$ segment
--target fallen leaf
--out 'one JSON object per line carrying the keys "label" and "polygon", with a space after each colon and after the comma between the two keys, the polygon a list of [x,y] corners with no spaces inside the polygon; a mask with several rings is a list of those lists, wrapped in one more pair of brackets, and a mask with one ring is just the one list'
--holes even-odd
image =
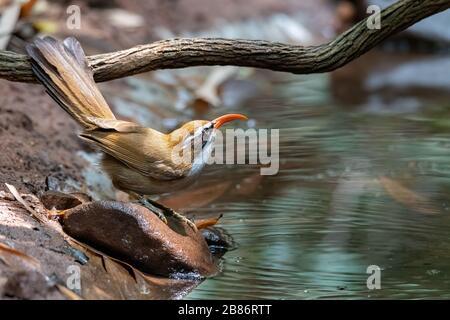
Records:
{"label": "fallen leaf", "polygon": [[3,254],[12,255],[29,263],[35,268],[38,268],[40,265],[39,261],[32,257],[5,244],[1,243],[0,244],[0,254]]}
{"label": "fallen leaf", "polygon": [[7,183],[5,183],[6,186],[13,195],[16,200],[23,205],[28,212],[42,223],[46,223],[47,221],[44,217],[44,216],[40,214],[33,209],[31,207],[20,195],[15,187]]}
{"label": "fallen leaf", "polygon": [[[116,259],[74,239],[70,240],[84,249],[89,258],[90,269],[97,270],[92,274],[82,273],[82,297],[85,299],[148,299],[152,300],[157,299],[176,299],[181,298],[197,286],[203,280],[199,279],[194,280],[174,279],[154,276],[143,273],[125,262]],[[93,280],[92,276],[96,277]]]}
{"label": "fallen leaf", "polygon": [[427,214],[436,214],[440,213],[439,208],[432,203],[431,200],[407,188],[394,180],[383,176],[377,178],[384,189],[393,199],[411,209],[420,213]]}
{"label": "fallen leaf", "polygon": [[195,221],[195,224],[198,230],[206,228],[212,226],[216,225],[219,221],[222,218],[223,214],[221,214],[216,218],[202,219]]}

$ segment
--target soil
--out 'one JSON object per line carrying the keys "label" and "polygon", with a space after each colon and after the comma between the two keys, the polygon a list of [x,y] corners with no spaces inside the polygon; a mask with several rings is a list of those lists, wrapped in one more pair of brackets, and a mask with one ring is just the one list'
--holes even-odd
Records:
{"label": "soil", "polygon": [[13,184],[20,192],[38,194],[46,189],[46,180],[51,182],[72,180],[81,183],[80,170],[84,166],[84,161],[74,153],[82,147],[76,135],[77,127],[74,121],[69,117],[49,99],[40,85],[34,85],[8,82],[0,79],[0,148],[1,152],[0,161],[0,189],[5,190],[5,183]]}

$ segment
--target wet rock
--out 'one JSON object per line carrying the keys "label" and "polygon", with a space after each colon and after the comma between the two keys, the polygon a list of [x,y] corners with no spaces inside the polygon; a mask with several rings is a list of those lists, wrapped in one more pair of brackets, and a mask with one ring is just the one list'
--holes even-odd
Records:
{"label": "wet rock", "polygon": [[142,271],[149,274],[164,276],[170,276],[188,274],[193,274],[205,277],[213,275],[218,271],[215,259],[209,251],[208,246],[200,232],[195,232],[188,226],[168,216],[168,225],[162,222],[157,216],[147,209],[137,204],[109,201],[100,201],[82,204],[67,211],[62,220],[63,230],[74,238],[110,256],[125,262]]}
{"label": "wet rock", "polygon": [[68,209],[73,208],[83,203],[91,201],[87,195],[80,193],[67,194],[65,193],[54,191],[47,191],[41,196],[41,200],[45,208],[48,209],[64,210]]}
{"label": "wet rock", "polygon": [[207,227],[209,228],[202,229],[201,232],[210,249],[214,255],[221,256],[226,252],[235,249],[237,246],[232,237],[227,233],[225,229],[217,227]]}

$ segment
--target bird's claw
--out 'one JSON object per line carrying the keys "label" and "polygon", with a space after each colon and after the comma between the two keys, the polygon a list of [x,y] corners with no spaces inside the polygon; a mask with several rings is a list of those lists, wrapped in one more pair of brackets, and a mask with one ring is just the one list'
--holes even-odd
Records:
{"label": "bird's claw", "polygon": [[171,212],[173,217],[181,221],[182,222],[186,223],[194,232],[197,232],[198,230],[196,224],[191,220],[183,215],[172,210],[172,212]]}
{"label": "bird's claw", "polygon": [[195,223],[191,220],[187,218],[186,219],[186,223],[191,227],[194,232],[198,232],[198,229]]}
{"label": "bird's claw", "polygon": [[183,215],[155,201],[141,197],[139,201],[142,205],[154,213],[166,224],[168,223],[166,216],[170,216],[178,220],[187,224],[194,232],[198,231],[196,224],[192,221]]}
{"label": "bird's claw", "polygon": [[153,211],[158,217],[163,222],[166,224],[168,224],[167,218],[165,216],[162,212],[158,211],[157,212]]}

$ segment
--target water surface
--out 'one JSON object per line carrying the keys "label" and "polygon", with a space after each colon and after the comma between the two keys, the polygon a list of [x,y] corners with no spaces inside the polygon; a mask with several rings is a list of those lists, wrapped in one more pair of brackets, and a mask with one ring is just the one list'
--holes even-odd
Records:
{"label": "water surface", "polygon": [[[394,83],[402,82],[402,74],[393,68],[383,75],[369,73],[361,78],[359,88],[351,88],[337,76],[328,74],[300,76],[262,72],[254,76],[271,84],[255,97],[237,107],[229,107],[226,111],[242,112],[252,117],[256,128],[280,128],[280,170],[277,175],[260,177],[258,168],[250,166],[208,168],[202,179],[204,183],[219,185],[229,182],[230,187],[213,201],[190,210],[198,215],[225,214],[221,224],[236,240],[239,248],[224,255],[222,274],[204,282],[188,295],[189,299],[233,299],[252,298],[297,299],[326,298],[450,298],[450,215],[448,210],[450,183],[450,130],[448,119],[449,95],[446,83],[437,85],[440,93],[432,96],[421,94],[420,83],[429,84],[422,78],[417,87],[397,88]],[[369,290],[366,285],[367,269],[371,264],[381,267],[381,290]],[[350,94],[358,95],[358,103],[348,104],[334,94],[341,89]],[[376,83],[381,76],[391,86],[370,91],[370,84]],[[223,113],[223,108],[210,113]],[[422,69],[424,61],[417,63]],[[404,78],[407,84],[413,80]]]}

